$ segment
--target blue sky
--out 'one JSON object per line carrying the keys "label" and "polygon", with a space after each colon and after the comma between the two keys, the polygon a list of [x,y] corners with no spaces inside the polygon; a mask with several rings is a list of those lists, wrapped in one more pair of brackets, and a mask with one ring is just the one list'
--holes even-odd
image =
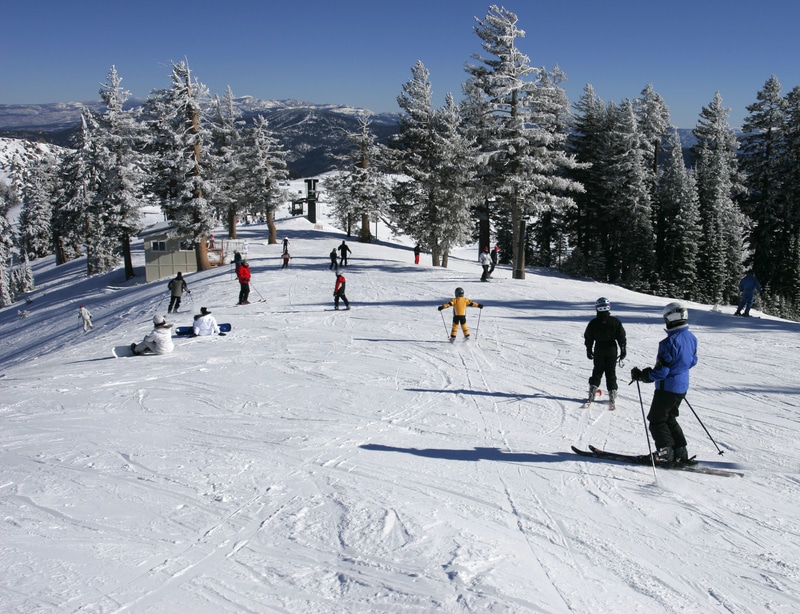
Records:
{"label": "blue sky", "polygon": [[[468,0],[272,0],[205,3],[142,0],[126,3],[90,0],[76,2],[27,0],[5,7],[0,25],[0,105],[95,100],[112,64],[135,98],[145,98],[153,90],[169,86],[170,62],[188,59],[195,77],[219,95],[230,85],[234,94],[269,99],[297,98],[313,102],[358,106],[377,112],[398,111],[396,99],[418,59],[430,70],[435,105],[441,105],[448,91],[460,100],[465,66],[480,49],[480,40],[474,33],[475,17],[485,17],[491,2]],[[673,125],[693,128],[702,109],[719,90],[734,126],[739,125],[770,75],[776,74],[786,92],[800,84],[799,2],[795,0],[664,0],[546,1],[516,0],[499,4],[516,13],[526,37],[517,44],[535,66],[560,67],[569,79],[564,85],[571,103],[576,102],[589,82],[602,100],[615,102],[636,97],[649,82],[669,106]]]}

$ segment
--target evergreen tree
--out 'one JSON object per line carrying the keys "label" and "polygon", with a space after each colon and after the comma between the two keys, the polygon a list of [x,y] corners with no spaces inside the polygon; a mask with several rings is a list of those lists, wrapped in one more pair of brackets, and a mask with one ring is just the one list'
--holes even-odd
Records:
{"label": "evergreen tree", "polygon": [[[88,218],[91,205],[90,192],[96,182],[91,178],[90,160],[84,147],[87,133],[83,115],[81,129],[74,139],[75,149],[70,151],[64,158],[58,168],[58,180],[59,188],[54,197],[52,221],[53,240],[55,248],[56,264],[61,265],[82,255],[82,246],[87,243],[87,229],[90,225]],[[87,258],[87,266],[92,273],[91,266]]]}
{"label": "evergreen tree", "polygon": [[653,290],[662,295],[691,300],[696,298],[696,289],[699,247],[702,230],[700,221],[699,202],[695,180],[685,166],[681,142],[677,130],[673,130],[670,135],[667,150],[668,157],[659,182],[656,233],[656,258],[659,283]]}
{"label": "evergreen tree", "polygon": [[9,210],[17,204],[18,199],[15,192],[8,184],[0,182],[0,307],[11,305],[14,300],[15,294],[12,290],[11,279],[11,272],[13,264],[15,241],[15,232],[8,218]]}
{"label": "evergreen tree", "polygon": [[166,216],[174,224],[177,235],[193,241],[195,250],[198,270],[207,270],[210,266],[208,258],[206,236],[214,228],[214,212],[209,200],[213,198],[214,186],[210,179],[210,171],[203,157],[204,149],[210,138],[202,106],[208,95],[207,88],[192,78],[188,63],[181,62],[172,66],[171,88],[154,91],[146,102],[146,111],[151,120],[151,131],[153,138],[151,145],[151,190],[159,197]]}
{"label": "evergreen tree", "polygon": [[28,170],[24,180],[24,186],[22,192],[22,206],[19,219],[20,238],[22,249],[26,256],[32,259],[43,257],[53,253],[53,240],[51,224],[51,217],[53,209],[52,203],[55,190],[54,176],[56,163],[53,157],[49,155],[45,155],[28,165]]}

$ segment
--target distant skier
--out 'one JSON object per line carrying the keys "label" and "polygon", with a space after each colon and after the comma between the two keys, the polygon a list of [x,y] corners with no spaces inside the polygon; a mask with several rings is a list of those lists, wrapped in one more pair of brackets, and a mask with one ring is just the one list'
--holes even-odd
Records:
{"label": "distant skier", "polygon": [[281,257],[282,259],[282,267],[280,268],[284,269],[288,268],[291,257],[287,249],[283,252]]}
{"label": "distant skier", "polygon": [[168,313],[177,313],[181,303],[182,295],[184,291],[188,294],[191,294],[181,272],[178,272],[175,278],[168,283],[168,289],[170,290],[171,296],[168,309]]}
{"label": "distant skier", "polygon": [[247,260],[243,260],[240,265],[236,269],[236,273],[237,279],[240,284],[239,305],[245,305],[249,304],[248,298],[249,298],[250,287],[249,286],[251,278],[249,263]]}
{"label": "distant skier", "polygon": [[483,273],[481,277],[481,282],[488,282],[489,278],[489,271],[491,264],[491,256],[489,252],[489,247],[485,246],[479,257],[479,261],[483,269]]}
{"label": "distant skier", "polygon": [[623,360],[626,356],[626,335],[623,325],[619,319],[611,315],[610,301],[604,297],[599,297],[595,303],[596,315],[588,324],[584,332],[584,336],[587,358],[593,361],[593,370],[589,380],[589,392],[587,404],[594,400],[603,375],[605,376],[611,410],[615,408],[618,389],[616,373],[616,366],[618,358],[617,350],[619,346],[619,361]]}
{"label": "distant skier", "polygon": [[193,331],[193,336],[209,336],[213,334],[219,334],[220,330],[216,320],[210,311],[205,307],[201,307],[201,313],[194,318]]}
{"label": "distant skier", "polygon": [[282,251],[284,252],[288,252],[288,248],[289,242],[288,238],[284,238],[283,240],[283,244]]}
{"label": "distant skier", "polygon": [[333,294],[334,298],[334,309],[339,311],[339,306],[340,298],[343,302],[346,310],[350,310],[350,305],[345,293],[346,289],[346,279],[343,274],[337,272],[335,286]]}
{"label": "distant skier", "polygon": [[[755,292],[761,292],[762,288],[753,270],[749,270],[743,279],[739,283],[739,288],[742,293],[741,300],[734,315],[739,316],[750,317],[750,312],[755,296]],[[743,308],[744,312],[742,313]]]}
{"label": "distant skier", "polygon": [[464,296],[464,291],[461,287],[455,288],[455,297],[446,303],[438,307],[439,312],[452,306],[454,311],[450,340],[452,343],[456,339],[459,326],[460,326],[466,341],[471,336],[466,321],[466,309],[468,306],[483,309],[483,305],[476,302],[472,301]]}
{"label": "distant skier", "polygon": [[648,416],[649,428],[656,446],[656,459],[668,462],[688,462],[687,442],[677,419],[679,415],[679,407],[689,388],[689,370],[697,364],[697,340],[688,327],[688,310],[682,302],[671,302],[664,308],[662,313],[667,329],[667,337],[659,343],[655,367],[642,369],[635,367],[631,370],[631,380],[656,384]]}
{"label": "distant skier", "polygon": [[84,305],[80,305],[79,310],[79,317],[82,321],[83,327],[83,331],[85,332],[89,329],[93,329],[92,315],[88,309]]}
{"label": "distant skier", "polygon": [[420,260],[421,248],[419,244],[420,243],[417,243],[414,248],[414,252],[415,264],[418,265]]}
{"label": "distant skier", "polygon": [[143,341],[138,344],[132,343],[130,347],[132,352],[137,355],[149,352],[156,354],[166,354],[173,351],[174,345],[172,341],[170,329],[172,325],[167,323],[164,317],[160,315],[153,316],[154,330],[144,337]]}
{"label": "distant skier", "polygon": [[498,263],[499,253],[499,245],[496,243],[494,247],[491,251],[490,255],[491,263],[488,275],[490,279]]}
{"label": "distant skier", "polygon": [[330,256],[330,263],[329,270],[338,270],[338,259],[337,250],[335,246],[330,253],[329,258]]}
{"label": "distant skier", "polygon": [[339,266],[348,266],[348,254],[352,253],[350,249],[346,244],[344,240],[338,248],[340,255],[340,261]]}

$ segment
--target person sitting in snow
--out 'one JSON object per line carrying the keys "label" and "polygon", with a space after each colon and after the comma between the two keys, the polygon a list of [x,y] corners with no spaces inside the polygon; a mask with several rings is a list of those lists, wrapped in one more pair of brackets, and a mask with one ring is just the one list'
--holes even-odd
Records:
{"label": "person sitting in snow", "polygon": [[439,311],[453,306],[454,311],[450,340],[453,343],[456,338],[459,326],[460,325],[466,341],[471,336],[466,321],[466,309],[468,306],[483,309],[484,305],[472,301],[464,296],[464,290],[458,286],[455,291],[455,297],[446,303],[438,307]]}
{"label": "person sitting in snow", "polygon": [[83,331],[86,332],[88,328],[93,328],[92,315],[89,311],[84,305],[80,305],[79,310],[79,317],[83,323]]}
{"label": "person sitting in snow", "polygon": [[155,315],[153,318],[154,330],[144,337],[143,341],[138,344],[132,343],[130,347],[133,354],[138,355],[148,352],[156,354],[166,354],[172,352],[174,348],[170,329],[172,325],[167,323],[163,315]]}
{"label": "person sitting in snow", "polygon": [[193,332],[193,336],[208,336],[214,334],[220,334],[220,330],[216,320],[210,311],[205,307],[201,307],[201,313],[194,318]]}

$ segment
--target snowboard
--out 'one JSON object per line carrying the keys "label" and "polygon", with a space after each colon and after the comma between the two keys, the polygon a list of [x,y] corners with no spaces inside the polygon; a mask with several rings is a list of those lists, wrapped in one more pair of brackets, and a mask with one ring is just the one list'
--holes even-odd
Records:
{"label": "snowboard", "polygon": [[[191,336],[193,332],[193,326],[179,326],[174,329],[176,336]],[[227,333],[231,331],[231,323],[222,323],[218,325],[220,333]]]}

